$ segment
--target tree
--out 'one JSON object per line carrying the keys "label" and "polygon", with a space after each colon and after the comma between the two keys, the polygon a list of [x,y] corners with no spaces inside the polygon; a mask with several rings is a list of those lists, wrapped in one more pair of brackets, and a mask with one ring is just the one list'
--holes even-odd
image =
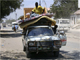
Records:
{"label": "tree", "polygon": [[2,21],[4,20],[0,20],[0,23],[4,22]]}
{"label": "tree", "polygon": [[[1,3],[0,9],[1,7],[0,11],[1,9],[1,18],[5,18],[4,17],[9,15],[10,13],[14,11],[18,8],[20,8],[21,4],[23,1],[24,0],[4,0],[6,1],[0,0],[0,5]],[[0,18],[0,20],[1,20],[1,19]]]}
{"label": "tree", "polygon": [[50,11],[54,13],[55,13],[55,18],[69,18],[72,12],[73,14],[77,9],[78,11],[78,0],[54,0],[54,4],[50,7],[51,10]]}
{"label": "tree", "polygon": [[10,19],[6,20],[7,25],[8,24],[13,24],[11,23],[16,21],[17,20],[13,19]]}
{"label": "tree", "polygon": [[19,17],[18,20],[22,17],[24,17],[24,15],[23,15]]}

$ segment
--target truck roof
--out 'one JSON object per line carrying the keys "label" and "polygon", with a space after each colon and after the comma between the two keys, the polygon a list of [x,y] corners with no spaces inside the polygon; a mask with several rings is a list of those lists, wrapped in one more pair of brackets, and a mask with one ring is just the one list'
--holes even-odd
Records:
{"label": "truck roof", "polygon": [[41,27],[49,27],[51,26],[43,25],[41,26],[30,26],[27,28],[33,28],[36,27],[34,28]]}

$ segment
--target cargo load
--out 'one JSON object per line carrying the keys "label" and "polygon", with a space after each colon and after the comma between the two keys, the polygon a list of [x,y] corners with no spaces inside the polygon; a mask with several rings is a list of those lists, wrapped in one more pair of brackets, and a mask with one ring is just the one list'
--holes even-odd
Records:
{"label": "cargo load", "polygon": [[50,18],[54,15],[51,13],[48,13],[39,15],[29,18],[28,18],[24,20],[19,20],[18,22],[20,27],[23,28],[27,27],[31,25],[48,25],[55,26],[56,25],[56,21]]}

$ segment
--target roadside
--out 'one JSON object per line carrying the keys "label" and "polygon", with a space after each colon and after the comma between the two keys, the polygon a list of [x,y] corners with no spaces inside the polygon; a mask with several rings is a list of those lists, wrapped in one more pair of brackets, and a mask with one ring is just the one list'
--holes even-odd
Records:
{"label": "roadside", "polygon": [[72,29],[72,28],[68,31],[71,31],[80,32],[80,29]]}
{"label": "roadside", "polygon": [[[80,41],[80,29],[70,29],[67,33],[66,31],[67,40],[70,42],[78,43],[79,45]],[[71,41],[70,39],[71,37]]]}
{"label": "roadside", "polygon": [[80,24],[79,23],[74,25],[70,28],[70,31],[73,31],[80,32]]}

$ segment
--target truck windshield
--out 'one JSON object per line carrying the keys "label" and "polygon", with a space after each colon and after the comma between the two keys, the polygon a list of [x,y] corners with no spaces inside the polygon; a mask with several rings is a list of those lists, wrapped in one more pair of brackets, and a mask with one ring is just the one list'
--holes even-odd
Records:
{"label": "truck windshield", "polygon": [[62,20],[61,19],[60,24],[69,24],[69,20]]}
{"label": "truck windshield", "polygon": [[52,36],[53,34],[52,30],[48,28],[33,28],[35,29],[31,29],[28,34],[28,36],[41,36],[39,35],[46,36]]}

